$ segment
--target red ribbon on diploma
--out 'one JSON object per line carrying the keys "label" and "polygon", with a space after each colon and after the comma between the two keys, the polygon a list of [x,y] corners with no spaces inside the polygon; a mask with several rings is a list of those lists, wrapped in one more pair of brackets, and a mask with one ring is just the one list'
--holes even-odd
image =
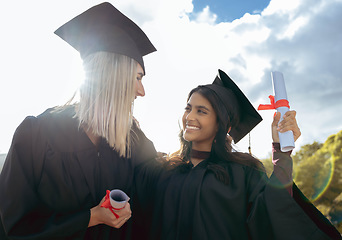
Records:
{"label": "red ribbon on diploma", "polygon": [[280,107],[286,107],[290,108],[288,100],[284,99],[281,99],[276,102],[275,103],[274,96],[270,95],[269,97],[270,101],[270,104],[260,104],[258,108],[258,110],[267,110],[276,109]]}
{"label": "red ribbon on diploma", "polygon": [[107,208],[114,214],[117,219],[119,218],[119,215],[113,211],[115,210],[117,211],[122,209],[125,207],[121,208],[116,208],[112,207],[111,203],[110,202],[110,192],[108,189],[106,192],[105,200],[101,205],[101,207]]}

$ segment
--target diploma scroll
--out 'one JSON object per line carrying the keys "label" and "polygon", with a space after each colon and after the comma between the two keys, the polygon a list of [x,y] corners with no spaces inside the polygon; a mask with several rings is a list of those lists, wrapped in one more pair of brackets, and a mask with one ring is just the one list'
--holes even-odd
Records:
{"label": "diploma scroll", "polygon": [[119,210],[124,208],[126,204],[129,200],[130,199],[123,191],[118,189],[113,189],[115,190],[110,191],[109,197],[111,205],[115,210]]}
{"label": "diploma scroll", "polygon": [[[275,71],[271,73],[274,92],[274,102],[276,103],[282,100],[286,100],[287,102],[287,94],[284,80],[283,75],[281,72]],[[279,136],[281,151],[286,152],[293,150],[295,147],[293,132],[291,131],[286,131],[288,132],[280,133],[279,131]],[[290,109],[286,106],[281,106],[276,108],[277,111],[281,113],[281,118],[280,122],[283,118],[283,115]]]}
{"label": "diploma scroll", "polygon": [[106,193],[105,200],[101,205],[101,207],[107,208],[114,214],[116,218],[119,218],[119,215],[114,211],[118,211],[124,208],[126,204],[129,200],[130,199],[127,195],[126,193],[119,189],[115,189],[111,191],[107,190]]}

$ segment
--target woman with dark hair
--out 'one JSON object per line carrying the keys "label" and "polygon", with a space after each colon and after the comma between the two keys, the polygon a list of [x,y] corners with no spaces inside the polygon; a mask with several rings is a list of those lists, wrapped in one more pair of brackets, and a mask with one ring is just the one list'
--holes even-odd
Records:
{"label": "woman with dark hair", "polygon": [[312,205],[305,198],[300,191],[292,181],[292,160],[289,152],[280,152],[278,132],[293,130],[295,141],[301,134],[295,119],[296,111],[288,111],[279,125],[280,114],[275,115],[272,127],[274,173],[268,178],[261,162],[249,154],[233,151],[231,144],[231,138],[237,142],[259,123],[262,119],[242,92],[224,72],[220,71],[213,84],[196,87],[190,92],[184,114],[182,119],[183,127],[181,134],[181,149],[169,157],[168,161],[161,164],[152,161],[147,167],[139,169],[136,175],[140,199],[147,209],[146,218],[151,217],[152,224],[150,234],[150,239],[315,239],[339,239],[340,235],[325,217]]}

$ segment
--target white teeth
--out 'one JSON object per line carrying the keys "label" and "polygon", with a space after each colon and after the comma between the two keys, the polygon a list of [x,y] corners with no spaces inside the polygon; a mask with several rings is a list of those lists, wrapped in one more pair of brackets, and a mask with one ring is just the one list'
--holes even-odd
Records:
{"label": "white teeth", "polygon": [[196,130],[200,128],[199,127],[191,126],[186,126],[187,130],[188,129]]}

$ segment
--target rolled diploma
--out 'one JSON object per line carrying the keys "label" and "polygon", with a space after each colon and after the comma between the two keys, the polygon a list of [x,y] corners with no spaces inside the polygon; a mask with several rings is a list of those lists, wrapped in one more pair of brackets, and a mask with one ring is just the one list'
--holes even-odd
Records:
{"label": "rolled diploma", "polygon": [[123,208],[129,200],[130,199],[127,195],[126,193],[121,190],[117,189],[115,189],[111,191],[109,195],[110,197],[110,201],[111,205],[114,209],[115,210],[119,210]]}
{"label": "rolled diploma", "polygon": [[[285,84],[282,72],[274,71],[272,72],[271,73],[274,92],[274,98],[275,102],[276,102],[281,99],[286,99],[287,101],[287,96]],[[279,131],[279,136],[281,151],[283,152],[287,152],[293,150],[295,147],[294,139],[292,131],[286,131],[288,132],[280,133]],[[281,113],[281,120],[283,119],[283,115],[290,109],[287,107],[280,107],[276,109],[276,110]]]}

